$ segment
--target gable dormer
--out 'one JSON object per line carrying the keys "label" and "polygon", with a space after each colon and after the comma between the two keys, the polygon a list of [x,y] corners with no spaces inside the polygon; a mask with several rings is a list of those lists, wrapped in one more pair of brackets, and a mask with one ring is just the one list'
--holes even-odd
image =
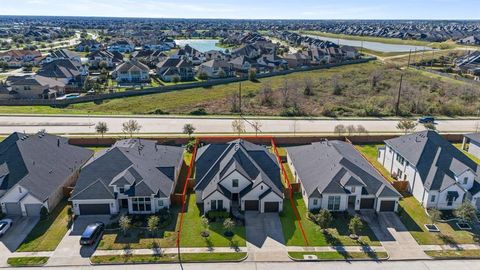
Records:
{"label": "gable dormer", "polygon": [[462,173],[455,175],[455,179],[460,186],[466,190],[470,190],[473,186],[476,176],[476,174],[470,169],[468,169]]}

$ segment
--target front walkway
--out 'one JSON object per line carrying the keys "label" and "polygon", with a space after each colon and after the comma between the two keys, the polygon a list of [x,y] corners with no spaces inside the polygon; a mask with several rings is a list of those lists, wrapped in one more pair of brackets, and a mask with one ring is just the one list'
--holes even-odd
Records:
{"label": "front walkway", "polygon": [[390,212],[376,213],[368,211],[370,212],[362,212],[362,217],[369,225],[375,234],[377,238],[381,241],[382,245],[389,254],[389,259],[392,260],[430,259],[430,257],[424,253],[423,248],[419,245],[406,228],[399,218],[396,213]]}
{"label": "front walkway", "polygon": [[260,213],[247,211],[245,214],[246,237],[248,254],[248,261],[264,262],[285,261],[290,261],[285,244],[281,222],[278,213]]}

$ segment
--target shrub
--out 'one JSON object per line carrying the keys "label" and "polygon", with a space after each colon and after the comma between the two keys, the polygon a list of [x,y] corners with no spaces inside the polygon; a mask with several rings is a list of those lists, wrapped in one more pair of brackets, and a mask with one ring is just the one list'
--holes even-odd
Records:
{"label": "shrub", "polygon": [[199,108],[195,110],[190,112],[190,115],[206,115],[208,114],[204,108]]}
{"label": "shrub", "polygon": [[160,115],[167,115],[170,113],[165,111],[164,111],[161,109],[156,109],[156,110],[149,112],[149,114]]}
{"label": "shrub", "polygon": [[208,218],[213,220],[214,219],[224,219],[229,217],[229,213],[227,211],[223,210],[221,211],[209,211],[207,214]]}

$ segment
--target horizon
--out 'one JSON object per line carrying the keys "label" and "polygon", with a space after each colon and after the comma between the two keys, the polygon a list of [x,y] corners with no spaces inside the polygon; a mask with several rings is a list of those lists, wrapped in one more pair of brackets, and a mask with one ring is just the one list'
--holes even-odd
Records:
{"label": "horizon", "polygon": [[[126,0],[105,0],[100,3],[93,0],[79,0],[67,3],[59,0],[32,0],[22,1],[4,0],[0,12],[1,16],[50,16],[83,17],[130,18],[171,19],[223,19],[246,20],[434,20],[451,21],[480,20],[480,13],[469,7],[476,5],[474,0],[464,0],[460,6],[456,0],[426,0],[421,2],[413,0],[397,1],[368,0],[360,2],[353,0],[346,0],[341,3],[319,3],[313,0],[304,0],[300,5],[290,0],[281,2],[268,0],[259,3],[252,0],[244,0],[241,4],[231,1],[205,0],[201,2],[193,0],[185,0],[180,3],[170,0],[146,0],[142,1]],[[292,12],[292,4],[296,11]]]}

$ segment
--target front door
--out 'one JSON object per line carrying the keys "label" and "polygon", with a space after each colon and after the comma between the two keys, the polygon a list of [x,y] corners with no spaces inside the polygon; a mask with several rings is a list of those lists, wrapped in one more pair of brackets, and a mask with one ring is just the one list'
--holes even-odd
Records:
{"label": "front door", "polygon": [[239,194],[237,193],[232,193],[232,201],[234,202],[238,202],[239,198]]}
{"label": "front door", "polygon": [[121,199],[121,207],[125,209],[128,209],[128,199]]}

